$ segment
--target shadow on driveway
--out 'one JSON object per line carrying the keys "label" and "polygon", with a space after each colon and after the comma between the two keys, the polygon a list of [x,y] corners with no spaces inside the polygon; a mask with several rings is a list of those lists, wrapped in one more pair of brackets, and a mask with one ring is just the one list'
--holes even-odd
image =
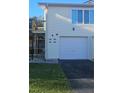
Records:
{"label": "shadow on driveway", "polygon": [[94,62],[87,60],[59,60],[59,62],[62,68],[68,79],[77,79],[88,78],[86,79],[91,78],[93,79],[94,77]]}
{"label": "shadow on driveway", "polygon": [[60,64],[65,74],[69,80],[70,84],[72,88],[72,92],[75,93],[94,93],[94,62],[87,60],[59,60],[59,64]]}

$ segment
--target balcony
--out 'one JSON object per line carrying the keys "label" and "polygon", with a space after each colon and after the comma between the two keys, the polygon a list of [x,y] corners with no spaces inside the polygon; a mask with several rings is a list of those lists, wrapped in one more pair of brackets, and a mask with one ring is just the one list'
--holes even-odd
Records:
{"label": "balcony", "polygon": [[29,23],[29,32],[32,33],[45,33],[46,29],[46,21],[44,20],[38,20],[34,22],[36,23],[33,23],[32,19]]}
{"label": "balcony", "polygon": [[45,33],[46,29],[45,27],[37,27],[36,30],[34,30],[30,29],[31,32],[34,33]]}

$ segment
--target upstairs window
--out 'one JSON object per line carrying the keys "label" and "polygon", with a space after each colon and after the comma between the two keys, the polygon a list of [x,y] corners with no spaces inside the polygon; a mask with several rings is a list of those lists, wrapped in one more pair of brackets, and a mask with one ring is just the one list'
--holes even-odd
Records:
{"label": "upstairs window", "polygon": [[82,24],[83,22],[83,11],[81,10],[72,10],[72,24]]}
{"label": "upstairs window", "polygon": [[94,10],[72,10],[72,24],[94,24]]}
{"label": "upstairs window", "polygon": [[82,10],[78,10],[78,22],[80,25],[83,21],[83,14]]}
{"label": "upstairs window", "polygon": [[94,24],[94,10],[84,10],[84,24]]}
{"label": "upstairs window", "polygon": [[89,10],[84,10],[84,24],[89,24]]}
{"label": "upstairs window", "polygon": [[94,10],[90,10],[90,24],[94,24]]}

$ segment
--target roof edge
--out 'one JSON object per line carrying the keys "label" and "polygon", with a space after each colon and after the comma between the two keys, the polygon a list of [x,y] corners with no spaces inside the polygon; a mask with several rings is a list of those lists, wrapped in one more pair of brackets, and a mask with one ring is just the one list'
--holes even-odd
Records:
{"label": "roof edge", "polygon": [[41,2],[37,4],[40,6],[47,6],[45,7],[52,6],[56,6],[60,7],[58,6],[63,7],[94,7],[94,4],[89,4],[91,5],[87,4],[83,4],[85,3],[80,4],[76,3],[77,4],[71,3],[47,3]]}

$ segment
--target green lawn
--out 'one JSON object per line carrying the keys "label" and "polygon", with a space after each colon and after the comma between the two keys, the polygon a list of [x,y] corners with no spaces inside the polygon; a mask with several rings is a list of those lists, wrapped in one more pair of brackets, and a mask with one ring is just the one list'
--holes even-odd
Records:
{"label": "green lawn", "polygon": [[58,64],[30,64],[29,67],[30,68],[29,71],[29,93],[71,93],[70,91],[70,87],[66,77],[65,76],[62,70]]}

